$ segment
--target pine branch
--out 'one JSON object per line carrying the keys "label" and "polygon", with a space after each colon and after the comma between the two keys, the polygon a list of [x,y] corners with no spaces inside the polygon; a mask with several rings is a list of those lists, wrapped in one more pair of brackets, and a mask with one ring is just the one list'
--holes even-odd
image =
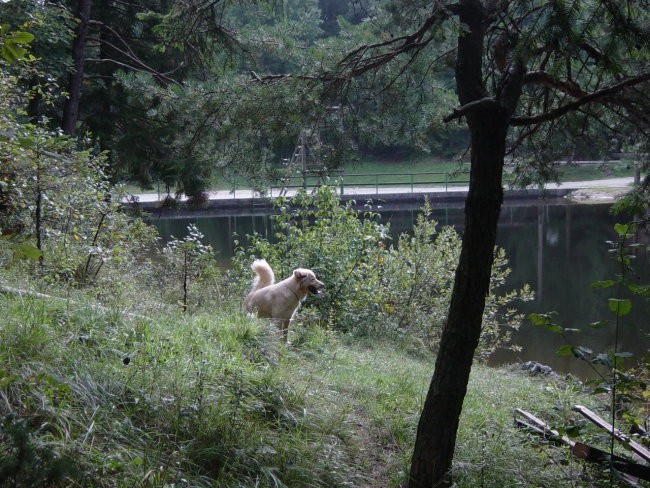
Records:
{"label": "pine branch", "polygon": [[[456,13],[459,7],[455,4],[445,6],[441,3],[435,3],[431,14],[424,22],[417,31],[408,35],[401,36],[377,43],[363,45],[349,53],[339,64],[338,74],[331,78],[341,78],[352,79],[387,64],[402,54],[414,51],[418,52],[429,44],[433,39],[433,35],[430,31],[436,23],[447,19]],[[370,53],[380,51],[378,54],[365,57]],[[381,52],[383,48],[390,48],[386,51]]]}
{"label": "pine branch", "polygon": [[148,73],[157,78],[162,82],[169,84],[175,84],[181,87],[181,84],[167,75],[146,64],[131,48],[130,46],[117,31],[110,26],[102,22],[90,19],[89,24],[95,25],[108,31],[119,40],[123,47],[121,48],[114,44],[100,37],[96,40],[101,44],[108,46],[118,53],[122,55],[133,64],[128,63],[110,58],[87,58],[86,61],[91,62],[95,62],[112,63],[126,68],[135,71]]}
{"label": "pine branch", "polygon": [[548,121],[558,118],[578,109],[583,106],[592,103],[598,103],[606,101],[607,99],[624,91],[625,89],[639,85],[650,80],[650,73],[644,73],[635,77],[629,78],[609,86],[607,86],[593,92],[580,97],[575,100],[557,108],[537,115],[522,117],[513,117],[511,120],[511,126],[519,126],[530,125]]}
{"label": "pine branch", "polygon": [[585,96],[585,94],[578,84],[570,80],[565,81],[556,79],[546,72],[537,70],[526,73],[523,80],[524,84],[536,84],[555,89],[577,98],[580,97]]}

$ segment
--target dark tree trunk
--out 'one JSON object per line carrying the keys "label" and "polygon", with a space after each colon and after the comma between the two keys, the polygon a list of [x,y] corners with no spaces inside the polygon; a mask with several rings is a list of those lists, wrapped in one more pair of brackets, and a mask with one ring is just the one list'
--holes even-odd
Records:
{"label": "dark tree trunk", "polygon": [[472,129],[472,153],[470,189],[465,205],[465,227],[462,242],[462,248],[446,325],[442,335],[434,373],[420,419],[411,467],[409,487],[414,488],[450,485],[449,473],[454,451],[456,434],[474,355],[479,340],[486,297],[489,287],[498,220],[503,196],[501,178],[507,125],[503,116],[486,111],[486,123]]}
{"label": "dark tree trunk", "polygon": [[482,66],[484,34],[484,9],[480,0],[460,0],[458,10],[460,21],[468,27],[459,35],[456,74],[458,95],[471,135],[471,169],[469,191],[465,204],[465,220],[461,252],[446,324],[442,335],[434,373],[419,422],[410,472],[409,488],[425,488],[451,486],[451,469],[457,431],[474,355],[480,336],[486,297],[488,293],[496,239],[497,225],[503,198],[502,173],[509,119],[520,93],[521,80],[516,73],[510,73],[514,88],[505,83],[499,96],[488,97],[483,85]]}
{"label": "dark tree trunk", "polygon": [[78,24],[74,41],[73,40],[72,51],[73,66],[69,77],[68,88],[68,99],[64,107],[61,127],[64,133],[70,135],[74,135],[76,130],[76,126],[78,119],[84,73],[85,53],[92,0],[79,0],[77,14]]}

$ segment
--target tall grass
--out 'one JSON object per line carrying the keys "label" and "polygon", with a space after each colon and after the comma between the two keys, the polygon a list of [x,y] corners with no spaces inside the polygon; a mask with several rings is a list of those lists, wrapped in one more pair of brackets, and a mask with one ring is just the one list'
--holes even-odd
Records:
{"label": "tall grass", "polygon": [[[268,324],[250,319],[226,304],[205,314],[162,314],[148,319],[134,318],[92,307],[92,301],[79,296],[68,302],[3,295],[0,299],[0,312],[5,319],[0,328],[0,413],[3,418],[0,455],[0,486],[108,486],[333,487],[397,487],[404,483],[416,425],[434,362],[429,352],[412,344],[353,339],[314,325],[296,328],[293,346],[286,348]],[[563,452],[532,447],[511,425],[512,408],[521,407],[543,415],[561,415],[571,402],[589,402],[569,383],[535,379],[513,369],[495,369],[475,365],[463,414],[455,466],[459,486],[550,486],[572,486],[577,465]]]}

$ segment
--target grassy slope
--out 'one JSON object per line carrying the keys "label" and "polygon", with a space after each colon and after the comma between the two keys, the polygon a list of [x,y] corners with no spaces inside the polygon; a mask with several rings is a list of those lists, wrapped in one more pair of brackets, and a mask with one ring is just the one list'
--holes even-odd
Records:
{"label": "grassy slope", "polygon": [[[282,346],[267,325],[223,308],[204,315],[182,316],[168,312],[148,320],[130,318],[115,311],[98,311],[79,302],[51,301],[0,295],[0,312],[5,319],[0,328],[0,413],[3,419],[3,447],[0,451],[0,474],[24,487],[44,483],[47,476],[70,486],[188,486],[389,487],[404,482],[419,412],[434,365],[430,354],[408,352],[406,346],[346,339],[322,329],[297,329],[292,347]],[[531,377],[509,368],[495,369],[475,365],[461,423],[455,466],[458,486],[576,486],[577,464],[567,459],[566,450],[533,447],[512,426],[512,410],[519,406],[550,420],[557,420],[573,402],[590,403],[569,385]]]}

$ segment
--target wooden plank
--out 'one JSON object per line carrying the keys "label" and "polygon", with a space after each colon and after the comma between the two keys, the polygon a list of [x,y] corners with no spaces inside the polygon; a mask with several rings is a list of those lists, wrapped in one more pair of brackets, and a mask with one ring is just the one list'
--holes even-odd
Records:
{"label": "wooden plank", "polygon": [[650,482],[650,467],[641,464],[635,463],[627,459],[614,455],[613,457],[609,452],[578,442],[576,442],[571,451],[574,456],[587,461],[597,463],[605,467],[610,466],[621,473],[628,475],[625,479],[628,483],[636,483],[639,478]]}
{"label": "wooden plank", "polygon": [[514,411],[534,424],[538,428],[542,431],[544,436],[554,437],[558,439],[562,442],[573,448],[574,442],[568,436],[564,435],[561,436],[558,431],[552,429],[543,421],[532,414],[524,410],[518,408]]}
{"label": "wooden plank", "polygon": [[572,408],[596,425],[607,431],[609,435],[630,448],[634,452],[646,461],[650,463],[650,451],[640,444],[634,441],[628,436],[619,430],[614,428],[611,424],[604,420],[595,413],[586,407],[580,405],[576,405]]}
{"label": "wooden plank", "polygon": [[560,436],[559,432],[551,428],[543,421],[527,411],[520,409],[515,409],[516,414],[523,416],[525,420],[515,418],[515,424],[516,426],[533,432],[552,442],[566,444],[570,446],[572,454],[577,458],[616,470],[623,481],[634,487],[640,487],[638,480],[641,479],[650,481],[650,467],[641,464],[635,463],[625,458],[618,456],[613,456],[603,450],[578,442],[573,441],[566,436]]}

